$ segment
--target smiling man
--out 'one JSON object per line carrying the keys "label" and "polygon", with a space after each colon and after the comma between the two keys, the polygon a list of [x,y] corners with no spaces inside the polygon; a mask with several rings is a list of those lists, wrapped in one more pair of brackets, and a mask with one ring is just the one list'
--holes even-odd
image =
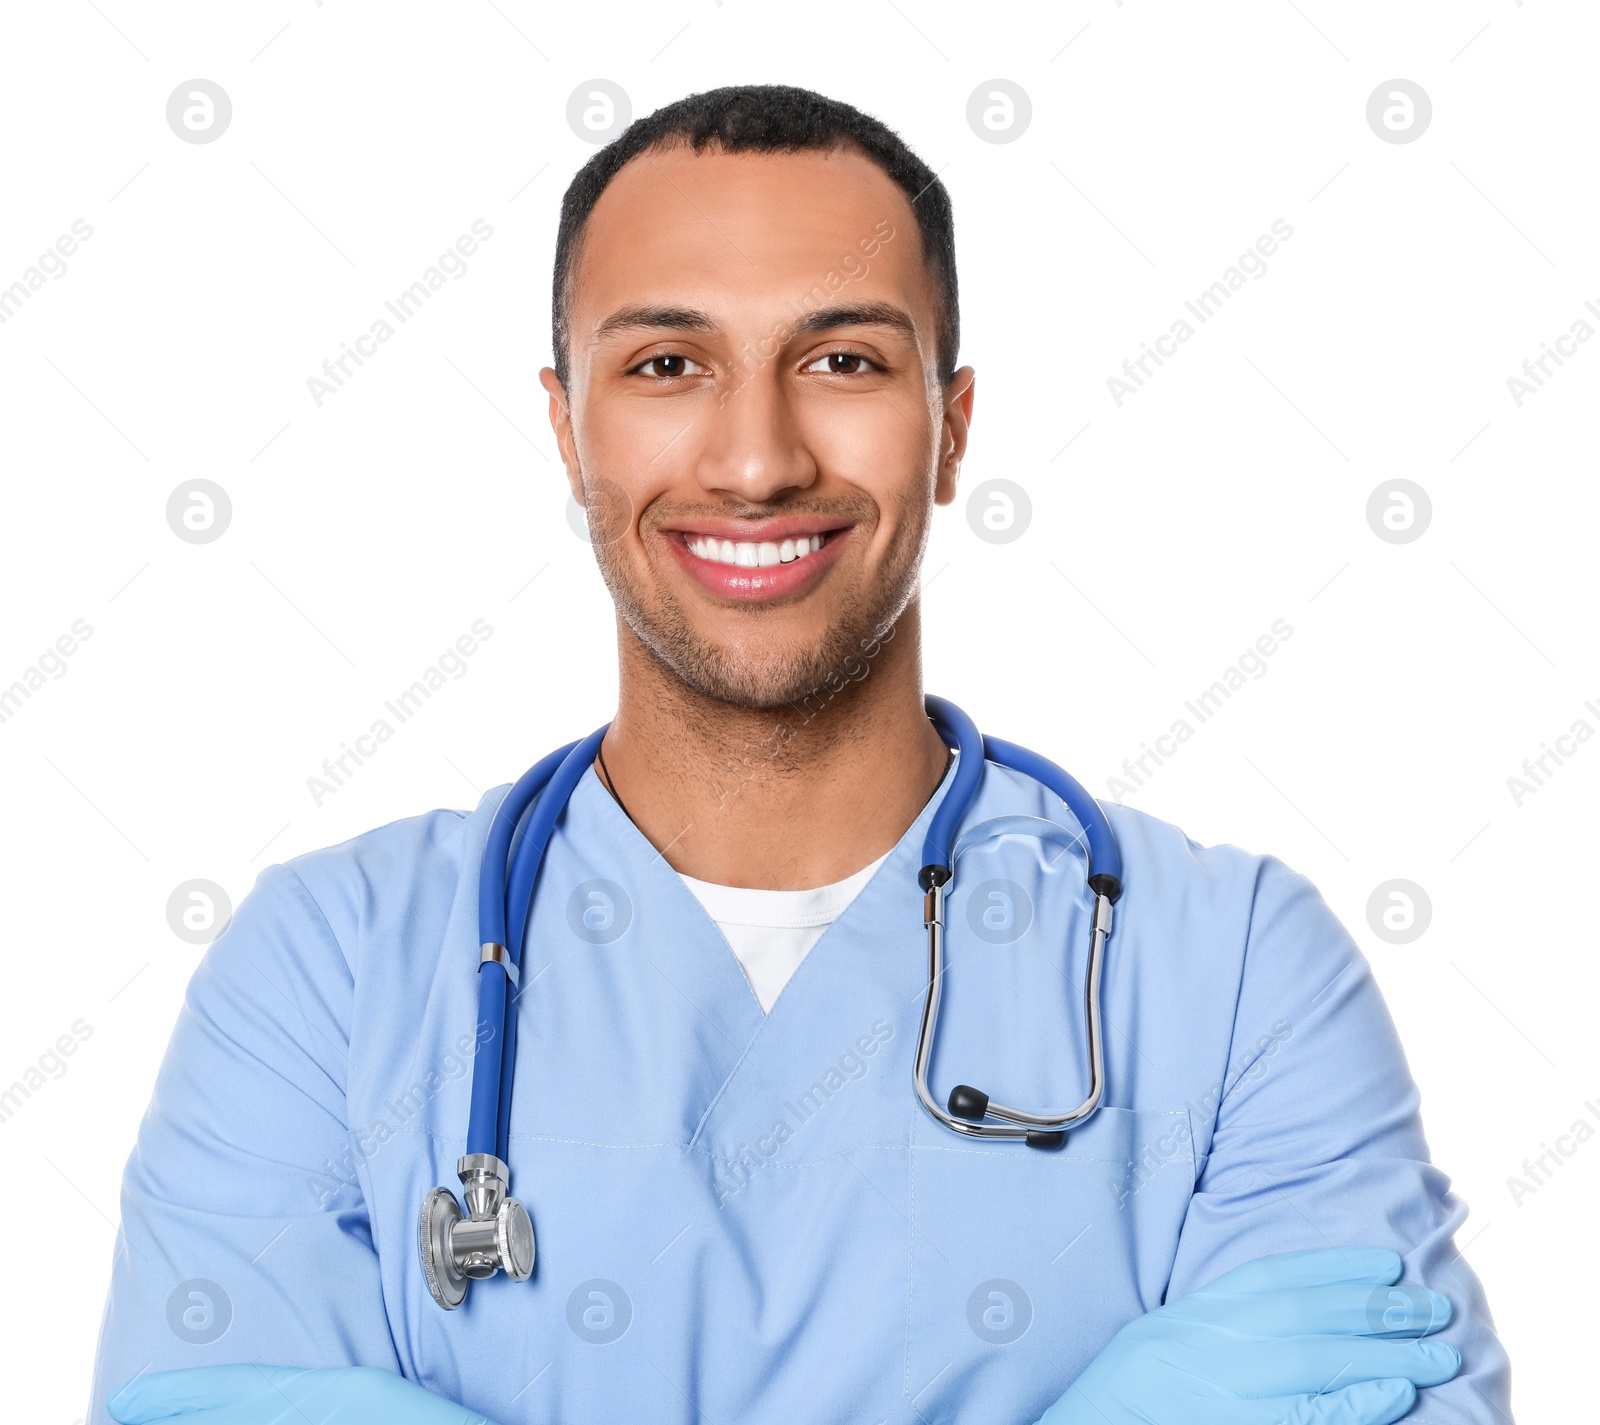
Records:
{"label": "smiling man", "polygon": [[[918,577],[935,507],[953,501],[973,413],[973,368],[959,367],[952,209],[942,184],[888,128],[854,109],[805,90],[766,85],[701,93],[640,120],[578,172],[563,203],[553,292],[555,365],[541,374],[561,455],[617,612],[620,703],[607,729],[476,807],[403,820],[265,872],[196,972],[128,1172],[90,1419],[255,1425],[259,1422],[946,1421],[1383,1425],[1425,1396],[1433,1421],[1506,1421],[1508,1371],[1477,1282],[1451,1243],[1466,1211],[1428,1160],[1414,1084],[1367,964],[1312,886],[1273,857],[1193,844],[1176,828],[1126,807],[1096,808],[1022,748],[976,742],[956,709],[923,701]],[[942,951],[937,1042],[921,1053],[932,951]],[[514,807],[547,778],[510,860],[510,919],[502,897]],[[1051,1123],[1021,1129],[1000,1102],[1029,1105]],[[459,1168],[473,1220],[441,1190]],[[509,1100],[485,1064],[515,1066]]]}

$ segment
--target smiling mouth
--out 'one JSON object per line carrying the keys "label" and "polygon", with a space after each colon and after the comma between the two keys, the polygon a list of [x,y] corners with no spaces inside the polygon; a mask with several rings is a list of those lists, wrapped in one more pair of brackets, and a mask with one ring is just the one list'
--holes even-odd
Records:
{"label": "smiling mouth", "polygon": [[775,541],[735,541],[707,536],[685,536],[684,543],[689,552],[697,558],[710,563],[749,568],[771,567],[803,560],[821,550],[831,537],[827,533]]}

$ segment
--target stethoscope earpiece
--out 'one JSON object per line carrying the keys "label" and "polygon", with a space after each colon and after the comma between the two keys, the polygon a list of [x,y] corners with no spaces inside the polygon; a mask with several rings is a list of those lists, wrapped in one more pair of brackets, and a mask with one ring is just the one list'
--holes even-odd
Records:
{"label": "stethoscope earpiece", "polygon": [[989,1101],[988,1095],[967,1085],[957,1085],[951,1092],[947,1105],[948,1110],[953,1116],[979,1123],[987,1113]]}

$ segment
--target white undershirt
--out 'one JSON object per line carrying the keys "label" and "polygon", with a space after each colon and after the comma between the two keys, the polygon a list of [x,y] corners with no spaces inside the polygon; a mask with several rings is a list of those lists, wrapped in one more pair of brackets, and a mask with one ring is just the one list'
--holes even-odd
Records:
{"label": "white undershirt", "polygon": [[764,1013],[769,1011],[786,983],[829,925],[844,911],[885,860],[888,852],[858,872],[833,884],[803,890],[771,890],[726,886],[679,875],[719,928],[738,959]]}

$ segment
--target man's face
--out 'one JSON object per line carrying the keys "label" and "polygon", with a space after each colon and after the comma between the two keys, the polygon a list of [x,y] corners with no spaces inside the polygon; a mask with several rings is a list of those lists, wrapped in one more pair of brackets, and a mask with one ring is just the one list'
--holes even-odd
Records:
{"label": "man's face", "polygon": [[937,379],[934,297],[909,200],[879,168],[856,152],[732,155],[678,147],[634,158],[611,182],[587,220],[568,317],[570,378],[565,392],[549,367],[541,373],[574,497],[587,506],[599,565],[624,621],[661,662],[701,695],[745,707],[773,707],[797,700],[857,661],[913,598],[933,504],[952,501],[973,398],[970,367],[941,389]]}

